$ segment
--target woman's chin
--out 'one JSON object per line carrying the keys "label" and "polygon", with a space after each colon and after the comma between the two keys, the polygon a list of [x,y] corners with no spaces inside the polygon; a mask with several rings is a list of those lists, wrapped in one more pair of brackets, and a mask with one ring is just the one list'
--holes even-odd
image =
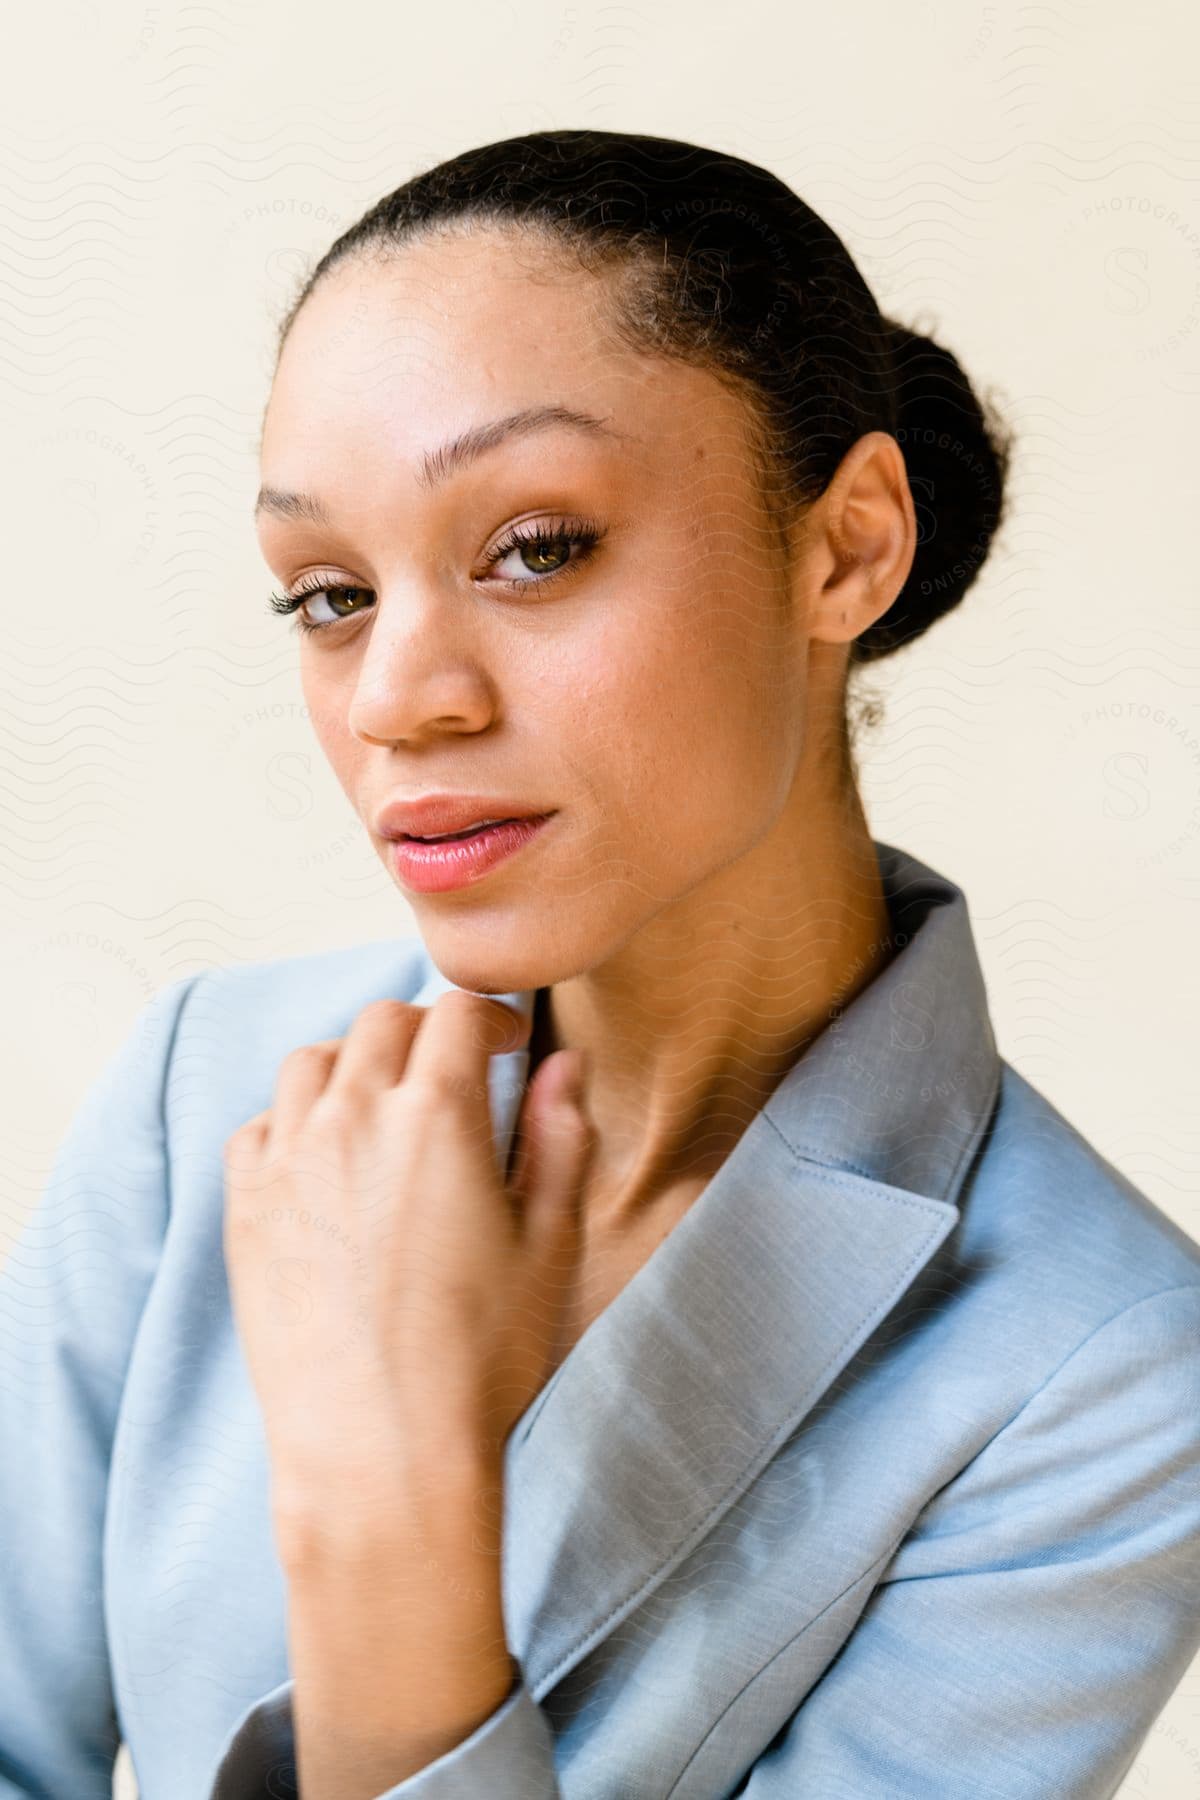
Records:
{"label": "woman's chin", "polygon": [[417,926],[430,956],[445,979],[464,989],[488,995],[541,990],[580,976],[601,963],[620,939],[604,930],[609,921],[594,918],[569,901],[561,903],[531,893],[527,901],[469,908],[442,908],[435,904],[416,905]]}
{"label": "woman's chin", "polygon": [[451,929],[426,931],[422,935],[429,954],[442,976],[456,986],[479,994],[498,995],[537,990],[560,978],[547,964],[545,957],[531,954],[529,945],[506,955],[496,944],[465,944],[458,933]]}

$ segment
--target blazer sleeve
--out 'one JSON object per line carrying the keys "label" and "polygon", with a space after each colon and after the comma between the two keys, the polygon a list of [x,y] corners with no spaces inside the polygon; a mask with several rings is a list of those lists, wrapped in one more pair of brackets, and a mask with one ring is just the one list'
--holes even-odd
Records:
{"label": "blazer sleeve", "polygon": [[889,1562],[848,1640],[737,1792],[746,1799],[897,1800],[1111,1800],[1200,1645],[1200,1286],[1181,1285],[1143,1297],[1097,1328],[956,1478],[933,1498]]}
{"label": "blazer sleeve", "polygon": [[59,1147],[46,1187],[5,1253],[0,1272],[0,1800],[61,1795],[76,1800],[110,1800],[119,1733],[111,1685],[102,1602],[102,1538],[109,1464],[116,1416],[137,1324],[156,1264],[167,1218],[168,1182],[163,1119],[164,1080],[178,1019],[195,975],[164,987],[138,1014],[130,1032],[85,1092]]}
{"label": "blazer sleeve", "polygon": [[[551,1726],[524,1683],[519,1679],[503,1702],[465,1738],[424,1767],[383,1791],[375,1800],[520,1800],[563,1800],[556,1774]],[[207,1800],[260,1800],[267,1794],[297,1792],[292,1698],[295,1683],[290,1679],[248,1708],[227,1739]]]}

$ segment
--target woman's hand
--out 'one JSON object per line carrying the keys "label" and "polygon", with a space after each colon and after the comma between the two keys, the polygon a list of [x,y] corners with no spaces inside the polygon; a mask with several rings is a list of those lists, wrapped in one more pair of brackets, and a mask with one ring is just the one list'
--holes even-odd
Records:
{"label": "woman's hand", "polygon": [[578,1201],[594,1134],[572,1086],[581,1058],[562,1050],[545,1059],[526,1090],[517,1125],[514,1174],[507,1186],[497,1170],[487,1084],[489,1057],[526,1044],[531,1025],[497,1000],[451,988],[429,1010],[391,999],[372,1002],[359,1013],[346,1037],[295,1048],[280,1066],[272,1107],[246,1121],[226,1142],[224,1248],[237,1327],[264,1418],[272,1464],[277,1517],[305,1519],[336,1495],[369,1512],[401,1487],[477,1468],[499,1468],[510,1429],[544,1384],[579,1252]]}
{"label": "woman's hand", "polygon": [[310,1800],[368,1800],[459,1742],[500,1704],[518,1672],[506,1644],[501,1592],[502,1450],[513,1425],[543,1384],[579,1253],[578,1197],[594,1137],[570,1082],[580,1059],[566,1051],[548,1057],[527,1087],[516,1129],[513,1179],[507,1185],[497,1170],[488,1092],[488,1057],[524,1045],[531,1026],[500,1002],[452,988],[430,1010],[387,999],[364,1007],[346,1037],[294,1049],[281,1065],[272,1107],[245,1122],[225,1143],[224,1248],[237,1327],[264,1418],[272,1471],[274,1524],[288,1583],[288,1629],[299,1784]]}

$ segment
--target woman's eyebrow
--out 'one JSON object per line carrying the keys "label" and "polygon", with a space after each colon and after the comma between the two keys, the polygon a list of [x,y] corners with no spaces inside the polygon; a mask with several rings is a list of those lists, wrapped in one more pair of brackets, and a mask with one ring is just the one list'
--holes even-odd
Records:
{"label": "woman's eyebrow", "polygon": [[[428,491],[446,480],[453,472],[510,438],[546,430],[567,428],[593,435],[628,440],[630,434],[619,431],[598,416],[557,404],[547,404],[526,408],[473,427],[422,456],[417,470],[417,484]],[[302,519],[327,526],[332,523],[322,502],[316,496],[263,486],[258,492],[253,515],[265,512],[287,519]]]}

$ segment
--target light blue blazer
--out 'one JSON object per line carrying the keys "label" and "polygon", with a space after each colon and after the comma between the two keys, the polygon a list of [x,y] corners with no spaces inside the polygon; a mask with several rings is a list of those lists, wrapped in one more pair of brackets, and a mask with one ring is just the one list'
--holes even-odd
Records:
{"label": "light blue blazer", "polygon": [[[962,890],[904,852],[877,844],[899,951],[789,1071],[692,1209],[572,1349],[507,1441],[502,1570],[505,1620],[522,1679],[468,1738],[379,1800],[1101,1800],[1113,1794],[1200,1644],[1200,1249],[998,1056]],[[162,988],[81,1102],[46,1188],[0,1276],[0,1797],[107,1800],[118,1739],[128,1742],[144,1800],[258,1800],[296,1795],[283,1577],[273,1544],[264,1433],[230,1311],[222,1253],[223,1143],[236,1126],[270,1104],[281,1058],[296,1044],[343,1034],[368,1000],[387,995],[429,1004],[447,984],[415,938],[209,971]],[[497,1156],[507,1150],[529,1053],[491,1062]]]}

